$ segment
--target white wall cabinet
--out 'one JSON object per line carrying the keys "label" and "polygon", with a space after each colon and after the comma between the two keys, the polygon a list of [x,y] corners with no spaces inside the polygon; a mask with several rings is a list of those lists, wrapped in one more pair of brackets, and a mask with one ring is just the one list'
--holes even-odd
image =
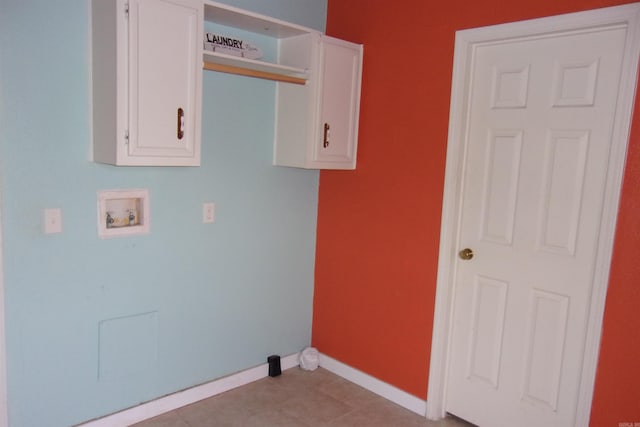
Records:
{"label": "white wall cabinet", "polygon": [[93,157],[96,162],[132,166],[197,166],[200,162],[200,140],[201,126],[203,5],[201,0],[92,0],[93,90]]}
{"label": "white wall cabinet", "polygon": [[357,147],[363,46],[323,35],[321,39],[321,70],[319,96],[318,117],[313,164],[315,168],[355,169]]}
{"label": "white wall cabinet", "polygon": [[[363,46],[329,37],[315,30],[208,0],[92,0],[93,92],[93,157],[96,162],[134,166],[196,166],[200,164],[202,69],[276,80],[274,154],[274,165],[316,169],[355,169]],[[256,33],[275,43],[276,57],[256,60],[202,49],[205,25],[208,31]]]}
{"label": "white wall cabinet", "polygon": [[[308,53],[311,57],[312,71],[306,86],[301,89],[290,85],[280,87],[278,101],[276,135],[274,147],[274,164],[278,165],[317,169],[355,169],[356,161],[363,46],[324,35],[314,35]],[[291,122],[305,125],[291,126]]]}
{"label": "white wall cabinet", "polygon": [[[273,78],[276,82],[276,115],[273,164],[278,165],[314,169],[355,169],[356,157],[363,46],[323,35],[318,31],[210,1],[205,1],[205,18],[208,23],[235,28],[271,37],[277,44],[277,57],[272,61],[258,61],[204,51],[205,69],[223,70],[227,66],[280,75]],[[209,68],[207,62],[215,65]]]}

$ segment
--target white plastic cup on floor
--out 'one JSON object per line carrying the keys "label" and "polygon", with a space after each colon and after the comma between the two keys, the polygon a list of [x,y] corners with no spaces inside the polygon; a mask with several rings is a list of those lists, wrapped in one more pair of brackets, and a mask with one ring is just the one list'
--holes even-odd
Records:
{"label": "white plastic cup on floor", "polygon": [[299,358],[299,365],[303,370],[312,371],[318,368],[319,364],[319,353],[317,349],[312,347],[307,347],[300,353]]}

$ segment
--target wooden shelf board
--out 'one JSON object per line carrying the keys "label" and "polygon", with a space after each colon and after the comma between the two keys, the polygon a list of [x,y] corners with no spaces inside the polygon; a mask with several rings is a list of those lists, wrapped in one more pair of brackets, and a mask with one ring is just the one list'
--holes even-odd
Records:
{"label": "wooden shelf board", "polygon": [[276,81],[296,84],[305,85],[307,80],[303,78],[287,75],[269,72],[236,66],[204,61],[203,66],[205,70],[221,72],[245,76],[259,78]]}

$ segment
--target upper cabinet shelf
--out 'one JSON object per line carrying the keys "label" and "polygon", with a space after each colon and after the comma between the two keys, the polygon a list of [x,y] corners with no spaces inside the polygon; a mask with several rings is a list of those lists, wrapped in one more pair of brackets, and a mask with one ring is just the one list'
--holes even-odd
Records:
{"label": "upper cabinet shelf", "polygon": [[204,4],[205,8],[205,21],[215,23],[226,26],[244,29],[244,30],[278,39],[285,38],[311,33],[316,33],[316,30],[311,29],[291,23],[230,6],[216,2],[205,0]]}
{"label": "upper cabinet shelf", "polygon": [[203,52],[204,68],[206,69],[264,78],[292,83],[304,84],[309,77],[309,64],[299,63],[289,63],[280,55],[281,47],[281,41],[288,39],[307,36],[311,34],[321,34],[318,31],[308,28],[273,18],[212,1],[204,0],[204,13],[205,23],[215,24],[226,27],[230,27],[272,38],[277,43],[278,57],[272,62],[264,60],[256,60],[205,50]]}

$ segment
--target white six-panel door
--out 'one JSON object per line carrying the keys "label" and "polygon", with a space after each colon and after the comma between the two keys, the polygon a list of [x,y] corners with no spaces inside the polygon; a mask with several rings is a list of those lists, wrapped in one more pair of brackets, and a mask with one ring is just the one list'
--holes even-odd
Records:
{"label": "white six-panel door", "polygon": [[[575,426],[584,377],[585,347],[589,335],[594,281],[603,243],[608,241],[602,230],[604,204],[611,191],[611,151],[622,112],[618,111],[629,30],[625,24],[610,24],[570,31],[552,31],[546,34],[498,39],[476,46],[469,58],[464,77],[467,84],[463,116],[466,125],[460,133],[462,149],[459,162],[460,196],[454,238],[444,256],[450,256],[451,299],[443,409],[480,426]],[[457,252],[466,248],[473,250],[472,259],[463,259]]]}

